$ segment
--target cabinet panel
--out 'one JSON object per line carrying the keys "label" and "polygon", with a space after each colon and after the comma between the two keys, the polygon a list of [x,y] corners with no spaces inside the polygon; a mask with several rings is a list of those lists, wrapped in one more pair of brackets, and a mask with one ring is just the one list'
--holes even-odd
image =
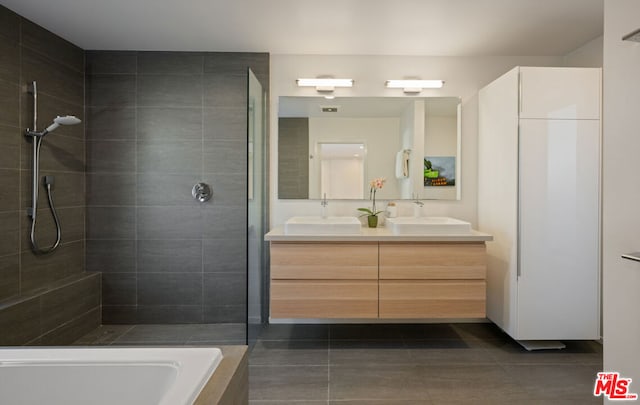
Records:
{"label": "cabinet panel", "polygon": [[486,256],[484,243],[473,243],[469,244],[457,243],[380,243],[380,279],[485,279],[486,273]]}
{"label": "cabinet panel", "polygon": [[326,243],[271,243],[271,279],[367,279],[376,280],[378,276],[378,243]]}
{"label": "cabinet panel", "polygon": [[485,318],[485,305],[486,285],[484,281],[478,280],[443,281],[430,281],[414,280],[396,281],[380,280],[379,285],[379,318]]}
{"label": "cabinet panel", "polygon": [[555,119],[600,119],[600,69],[592,68],[560,68],[538,67],[521,67],[520,72],[521,89],[520,102],[520,118]]}
{"label": "cabinet panel", "polygon": [[271,280],[271,317],[276,318],[378,318],[378,282],[369,280],[357,281]]}

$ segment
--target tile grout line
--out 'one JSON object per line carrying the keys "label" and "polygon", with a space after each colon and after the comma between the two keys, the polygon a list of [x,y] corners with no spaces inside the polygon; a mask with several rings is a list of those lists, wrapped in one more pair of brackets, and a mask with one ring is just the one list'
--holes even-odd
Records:
{"label": "tile grout line", "polygon": [[[134,107],[133,111],[134,119],[134,167],[136,174],[134,177],[135,191],[134,197],[135,201],[133,213],[134,217],[134,244],[134,256],[135,260],[134,264],[135,278],[135,294],[134,319],[138,323],[139,285],[138,258],[138,191],[139,187],[138,180],[138,155],[137,151],[138,139],[138,71],[139,53],[135,51],[135,64],[134,87]],[[136,326],[134,325],[131,330]],[[125,334],[129,332],[128,330]]]}

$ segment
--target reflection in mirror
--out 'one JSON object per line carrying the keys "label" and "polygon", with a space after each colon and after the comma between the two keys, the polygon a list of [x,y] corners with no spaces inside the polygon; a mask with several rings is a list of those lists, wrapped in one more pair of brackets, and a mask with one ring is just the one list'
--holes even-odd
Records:
{"label": "reflection in mirror", "polygon": [[320,199],[325,193],[328,199],[363,199],[368,197],[368,183],[372,178],[383,177],[388,180],[376,196],[380,199],[410,199],[415,197],[427,199],[460,199],[460,129],[459,98],[451,97],[412,98],[406,97],[344,98],[331,100],[319,97],[280,97],[278,127],[278,198],[283,199]]}

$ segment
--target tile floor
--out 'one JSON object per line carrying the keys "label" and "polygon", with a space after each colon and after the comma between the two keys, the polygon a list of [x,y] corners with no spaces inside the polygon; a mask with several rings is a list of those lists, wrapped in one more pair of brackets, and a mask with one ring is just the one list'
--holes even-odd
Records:
{"label": "tile floor", "polygon": [[[602,345],[591,341],[567,341],[565,350],[527,352],[491,323],[461,324],[365,325],[355,324],[315,325],[271,325],[264,328],[250,355],[250,405],[308,405],[317,404],[346,405],[499,404],[600,404],[602,400],[592,396],[595,373],[602,370]],[[162,345],[239,344],[244,337],[244,324],[221,325],[105,325],[80,340],[75,344],[108,345]]]}

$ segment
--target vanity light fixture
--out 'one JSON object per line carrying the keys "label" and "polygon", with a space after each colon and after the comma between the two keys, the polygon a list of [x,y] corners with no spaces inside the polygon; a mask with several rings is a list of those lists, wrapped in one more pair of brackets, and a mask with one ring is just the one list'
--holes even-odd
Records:
{"label": "vanity light fixture", "polygon": [[384,85],[388,88],[402,88],[405,93],[420,93],[423,89],[430,88],[442,88],[444,84],[444,80],[429,80],[410,79],[406,80],[387,80]]}
{"label": "vanity light fixture", "polygon": [[325,78],[301,78],[296,80],[297,85],[300,87],[315,87],[317,92],[321,93],[325,98],[330,99],[334,98],[333,92],[336,87],[353,87],[353,79]]}

